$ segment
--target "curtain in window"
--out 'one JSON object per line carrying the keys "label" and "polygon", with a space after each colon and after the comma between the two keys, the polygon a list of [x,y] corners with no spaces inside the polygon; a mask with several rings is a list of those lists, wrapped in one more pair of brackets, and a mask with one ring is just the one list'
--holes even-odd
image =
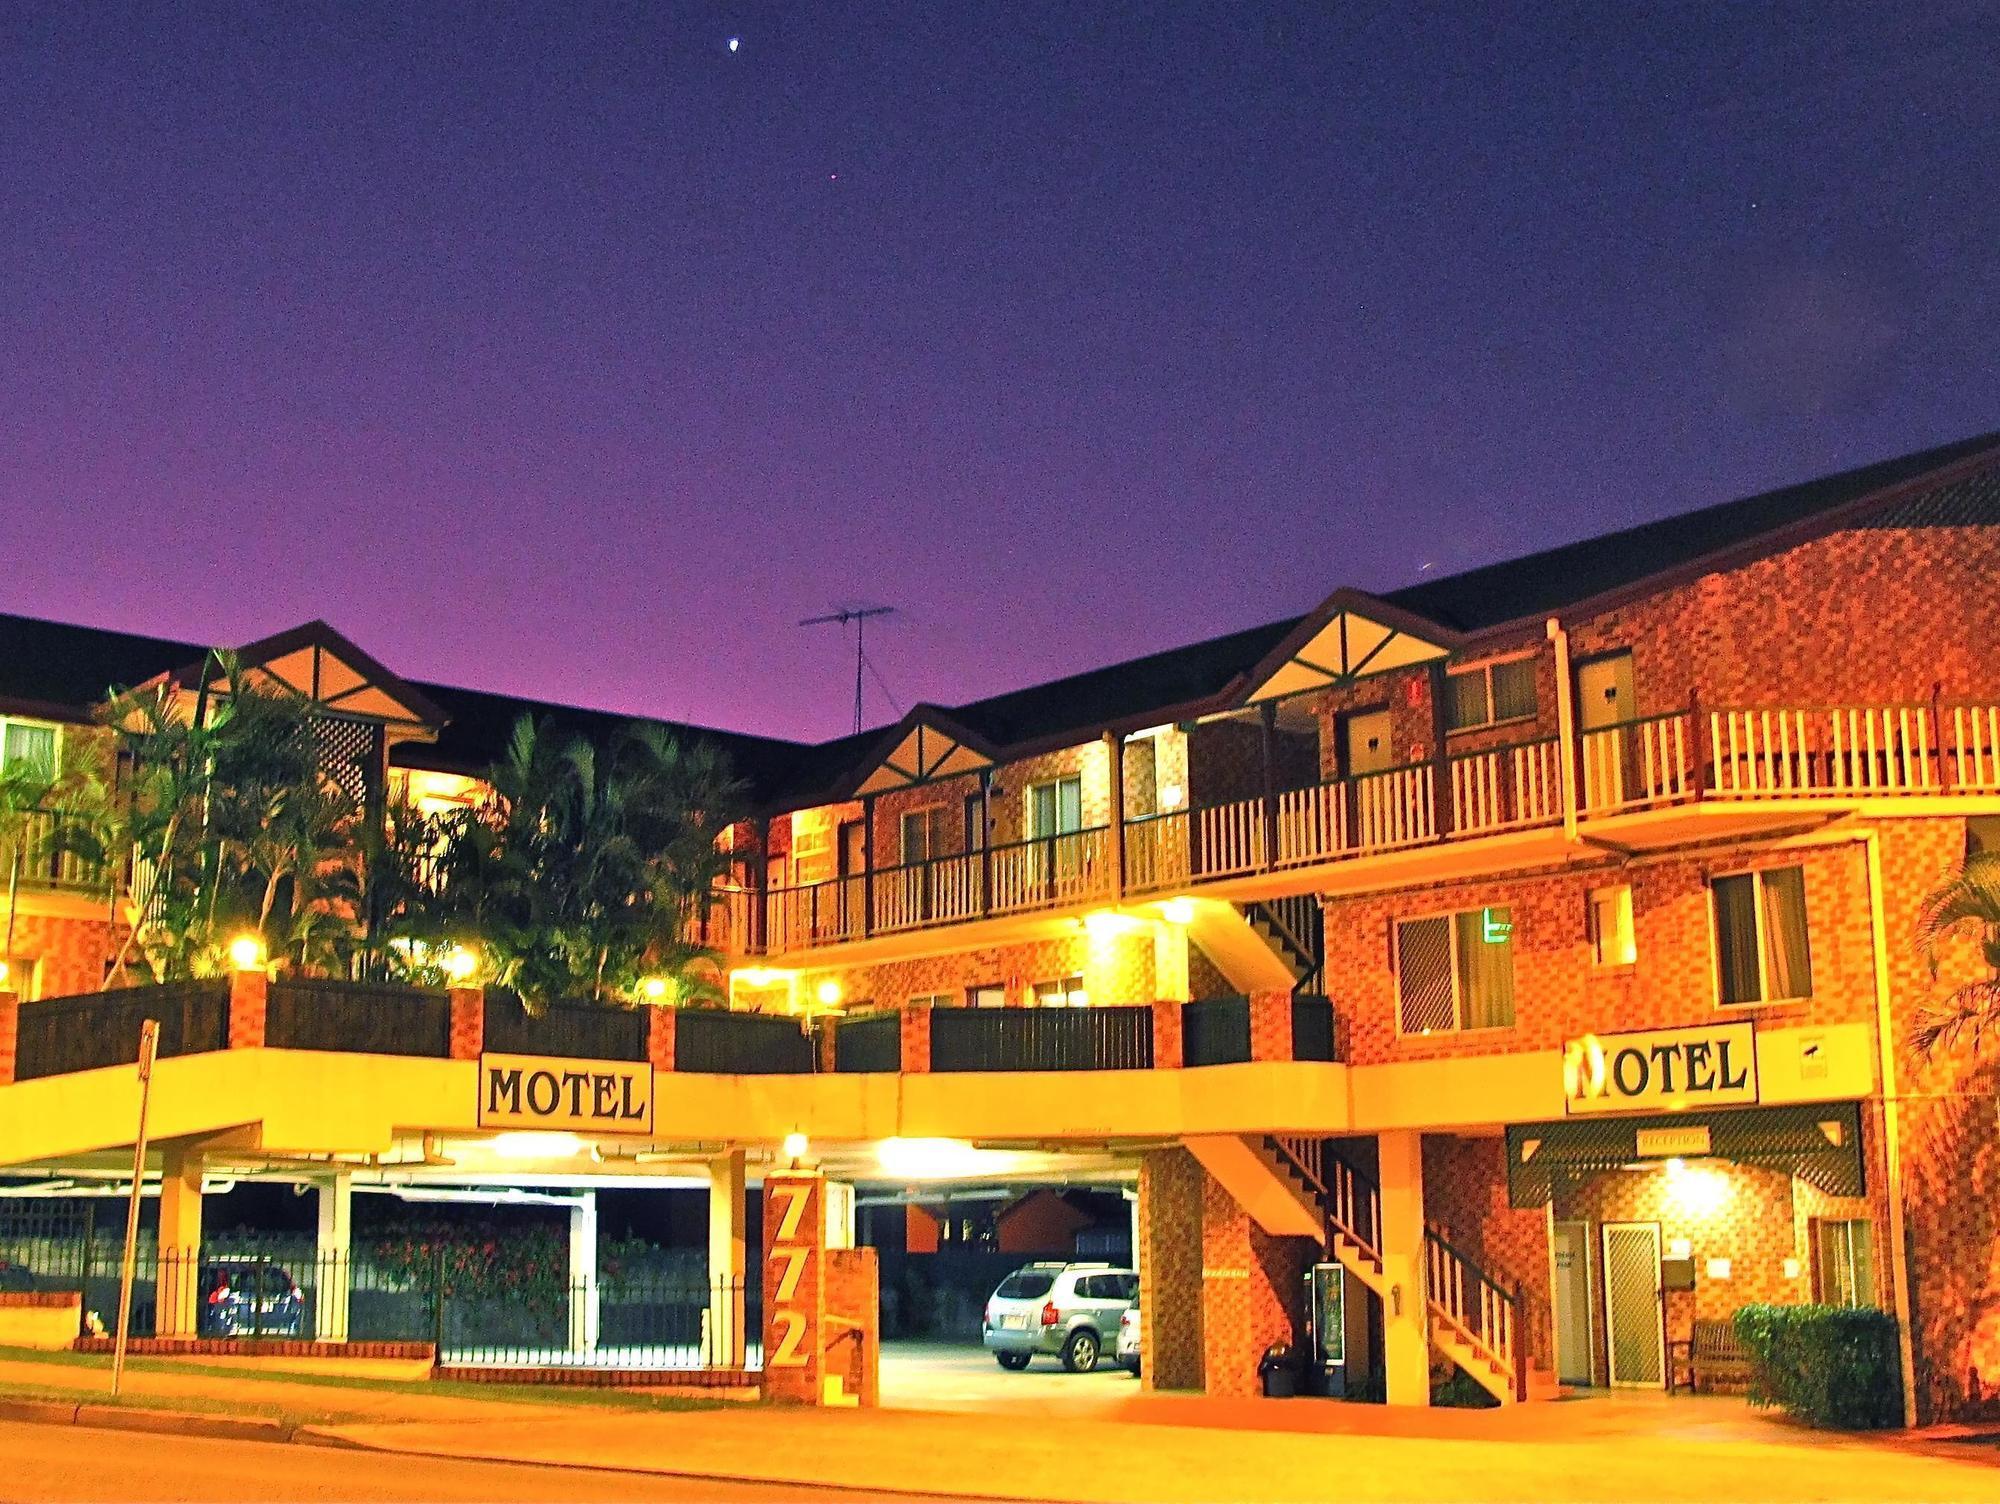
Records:
{"label": "curtain in window", "polygon": [[5,728],[4,747],[0,747],[0,765],[24,765],[37,767],[51,774],[55,771],[57,734],[54,727],[10,723]]}
{"label": "curtain in window", "polygon": [[1486,674],[1482,669],[1447,675],[1447,724],[1452,729],[1462,729],[1486,724],[1491,718],[1488,704]]}
{"label": "curtain in window", "polygon": [[1713,885],[1721,1001],[1726,1004],[1755,1002],[1761,998],[1757,949],[1756,879],[1748,874],[1716,879]]}
{"label": "curtain in window", "polygon": [[1761,873],[1765,967],[1770,999],[1808,998],[1813,992],[1805,913],[1803,868],[1795,867]]}
{"label": "curtain in window", "polygon": [[1455,915],[1457,954],[1461,991],[1461,1026],[1467,1030],[1511,1025],[1514,1019],[1511,910],[1502,906]]}
{"label": "curtain in window", "polygon": [[1494,665],[1491,671],[1493,719],[1501,720],[1533,716],[1537,710],[1535,664],[1534,659],[1523,659]]}
{"label": "curtain in window", "polygon": [[1401,1026],[1405,1033],[1451,1029],[1454,1023],[1451,936],[1451,920],[1440,917],[1400,923],[1397,927],[1397,967]]}

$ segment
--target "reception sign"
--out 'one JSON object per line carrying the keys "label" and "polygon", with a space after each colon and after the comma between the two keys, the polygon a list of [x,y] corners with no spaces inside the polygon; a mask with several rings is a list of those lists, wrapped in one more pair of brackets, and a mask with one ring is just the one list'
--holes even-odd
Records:
{"label": "reception sign", "polygon": [[1732,1021],[1688,1028],[1599,1036],[1587,1035],[1567,1043],[1563,1060],[1563,1086],[1568,1114],[1631,1112],[1755,1104],[1759,1101],[1754,1024],[1747,1021]]}
{"label": "reception sign", "polygon": [[480,1127],[646,1134],[653,1130],[652,1067],[646,1062],[607,1061],[485,1053],[479,1060],[477,1121]]}

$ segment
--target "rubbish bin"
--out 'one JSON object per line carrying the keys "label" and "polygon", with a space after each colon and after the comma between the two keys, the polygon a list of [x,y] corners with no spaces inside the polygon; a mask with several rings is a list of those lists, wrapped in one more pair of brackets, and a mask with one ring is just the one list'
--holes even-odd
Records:
{"label": "rubbish bin", "polygon": [[1272,1398],[1296,1397],[1297,1391],[1297,1365],[1296,1356],[1288,1343],[1273,1343],[1265,1352],[1258,1366],[1264,1396]]}

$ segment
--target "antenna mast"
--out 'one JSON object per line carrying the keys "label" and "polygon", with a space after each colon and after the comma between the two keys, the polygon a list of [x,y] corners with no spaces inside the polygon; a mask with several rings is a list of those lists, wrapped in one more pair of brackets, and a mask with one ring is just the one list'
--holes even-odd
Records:
{"label": "antenna mast", "polygon": [[831,624],[843,626],[852,623],[855,629],[854,732],[859,733],[863,726],[863,674],[866,663],[864,645],[865,624],[868,619],[889,616],[897,610],[892,606],[863,606],[841,609],[830,613],[802,620],[797,624],[801,627]]}

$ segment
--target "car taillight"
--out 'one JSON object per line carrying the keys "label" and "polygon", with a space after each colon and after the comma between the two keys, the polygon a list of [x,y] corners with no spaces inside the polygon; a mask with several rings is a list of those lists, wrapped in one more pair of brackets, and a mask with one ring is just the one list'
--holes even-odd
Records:
{"label": "car taillight", "polygon": [[1058,1307],[1052,1300],[1045,1303],[1040,1312],[1040,1324],[1045,1327],[1057,1325],[1059,1319]]}
{"label": "car taillight", "polygon": [[1128,1328],[1132,1325],[1133,1319],[1132,1311],[1128,1310],[1120,1315],[1120,1328]]}
{"label": "car taillight", "polygon": [[224,1285],[218,1285],[209,1292],[207,1299],[207,1304],[214,1305],[222,1303],[229,1295],[228,1287]]}

